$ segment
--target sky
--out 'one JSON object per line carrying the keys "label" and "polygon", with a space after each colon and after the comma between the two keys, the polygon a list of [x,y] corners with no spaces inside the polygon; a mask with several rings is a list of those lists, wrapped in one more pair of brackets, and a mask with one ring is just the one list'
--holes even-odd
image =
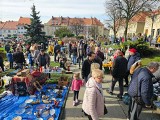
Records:
{"label": "sky", "polygon": [[44,23],[48,22],[51,18],[52,16],[57,17],[61,16],[66,17],[84,17],[88,18],[95,17],[99,19],[100,21],[104,23],[104,22],[107,17],[105,13],[105,4],[104,4],[106,0],[0,0],[0,21],[14,20],[18,21],[18,20],[20,16],[25,17],[30,17],[31,12],[31,8],[33,5],[33,3],[36,7],[36,11],[38,12],[39,10],[40,12],[39,16],[41,16],[40,20],[41,18],[42,23]]}

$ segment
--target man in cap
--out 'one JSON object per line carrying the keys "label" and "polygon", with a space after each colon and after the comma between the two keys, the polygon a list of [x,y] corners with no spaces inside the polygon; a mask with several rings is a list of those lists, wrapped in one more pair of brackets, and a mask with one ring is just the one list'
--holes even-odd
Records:
{"label": "man in cap", "polygon": [[125,81],[126,85],[125,83],[124,87],[128,87],[128,77],[130,73],[131,72],[129,72],[132,65],[137,61],[141,59],[140,55],[135,48],[131,48],[130,50],[129,48],[129,55],[128,59],[127,72],[125,77]]}

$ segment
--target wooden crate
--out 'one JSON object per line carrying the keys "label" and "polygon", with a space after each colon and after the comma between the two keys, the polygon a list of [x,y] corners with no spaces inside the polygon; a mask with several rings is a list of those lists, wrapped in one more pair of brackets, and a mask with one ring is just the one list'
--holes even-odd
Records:
{"label": "wooden crate", "polygon": [[65,77],[64,76],[60,77],[60,79],[58,81],[58,85],[61,86],[67,86],[68,84],[68,77]]}

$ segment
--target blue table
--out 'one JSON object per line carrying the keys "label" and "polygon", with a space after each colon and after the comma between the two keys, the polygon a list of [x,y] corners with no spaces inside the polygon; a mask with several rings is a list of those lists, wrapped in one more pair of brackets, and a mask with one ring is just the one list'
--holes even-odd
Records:
{"label": "blue table", "polygon": [[[37,98],[30,98],[30,96],[25,96],[23,97],[19,96],[21,97],[11,95],[7,95],[7,96],[1,99],[0,102],[0,120],[11,120],[15,117],[17,116],[21,116],[23,118],[21,119],[35,120],[37,119],[35,115],[34,114],[35,111],[38,111],[36,110],[37,106],[44,104],[44,103],[42,101],[41,99],[40,104],[34,105],[33,105],[32,109],[33,108],[32,114],[28,115],[26,112],[26,111],[22,114],[20,115],[16,114],[16,110],[17,111],[21,110],[20,106],[24,104],[27,99],[31,99],[35,100]],[[64,89],[63,87],[62,98],[56,98],[57,101],[60,101],[59,105],[57,106],[59,107],[54,107],[55,111],[55,116],[54,120],[58,120],[60,116],[61,110],[65,101],[68,90],[68,87],[65,87]],[[49,86],[54,87],[57,85],[55,84],[48,84],[43,86],[43,90],[41,91],[47,91],[46,94],[47,95],[50,97],[55,98],[57,94],[53,91],[48,91],[47,87]],[[42,120],[47,120],[47,119],[52,116],[49,115],[44,117],[42,116],[40,117],[44,119]],[[46,105],[52,107],[53,105],[53,103],[49,103],[51,104],[45,104]],[[39,92],[34,93],[38,96]]]}

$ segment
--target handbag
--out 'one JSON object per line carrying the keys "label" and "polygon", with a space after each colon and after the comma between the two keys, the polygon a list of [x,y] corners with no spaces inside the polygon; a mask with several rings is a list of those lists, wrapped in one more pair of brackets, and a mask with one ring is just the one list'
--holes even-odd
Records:
{"label": "handbag", "polygon": [[[108,113],[108,111],[104,103],[104,115]],[[101,94],[102,94],[100,90],[97,88]],[[105,101],[104,102],[105,104]]]}
{"label": "handbag", "polygon": [[127,93],[125,93],[122,98],[124,104],[129,105],[131,100],[131,98],[129,94]]}

